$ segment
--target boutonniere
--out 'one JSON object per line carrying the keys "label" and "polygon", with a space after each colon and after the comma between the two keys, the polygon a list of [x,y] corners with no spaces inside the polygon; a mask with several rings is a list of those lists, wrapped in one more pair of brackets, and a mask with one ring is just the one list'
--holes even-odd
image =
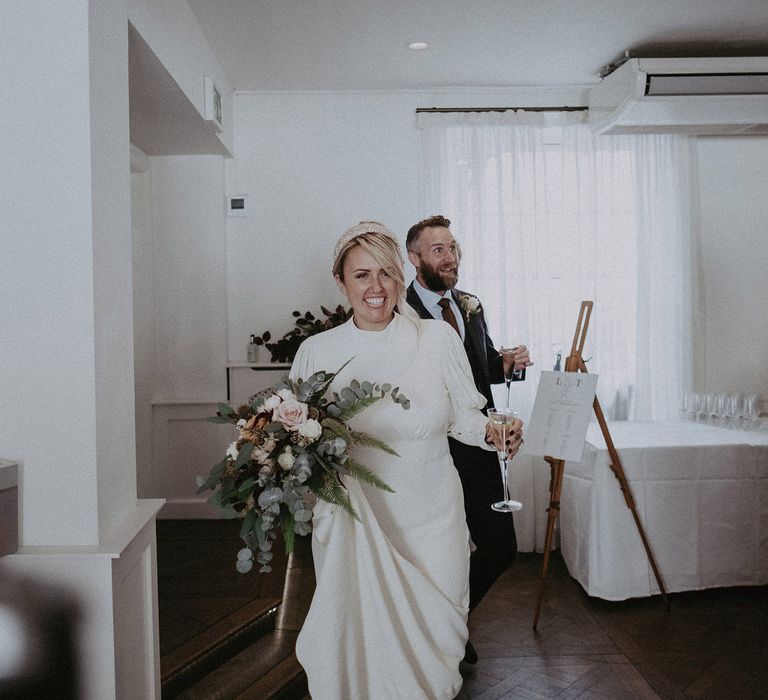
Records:
{"label": "boutonniere", "polygon": [[465,315],[468,320],[474,315],[478,314],[480,311],[480,302],[478,298],[469,294],[460,294],[458,300],[461,307]]}

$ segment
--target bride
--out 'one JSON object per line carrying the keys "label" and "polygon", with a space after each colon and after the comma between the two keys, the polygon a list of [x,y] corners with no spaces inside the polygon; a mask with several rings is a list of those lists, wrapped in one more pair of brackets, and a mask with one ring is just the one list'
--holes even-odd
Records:
{"label": "bride", "polygon": [[[398,386],[412,406],[406,411],[393,402],[380,401],[352,419],[351,428],[367,432],[391,445],[398,457],[365,447],[356,447],[355,458],[370,468],[394,490],[393,494],[350,478],[345,485],[359,521],[335,505],[320,500],[314,508],[312,544],[317,586],[295,650],[307,674],[313,700],[390,700],[454,698],[463,684],[459,669],[467,638],[469,542],[459,478],[450,458],[447,436],[493,451],[499,441],[481,410],[486,400],[475,388],[465,351],[456,332],[444,321],[420,320],[406,303],[402,255],[395,235],[380,223],[362,222],[346,231],[335,245],[333,273],[354,314],[345,324],[307,339],[299,349],[291,370],[291,379],[306,378],[318,370],[334,371],[351,359],[330,386],[330,392],[356,378]],[[519,450],[521,425],[518,420],[506,447],[510,457]]]}

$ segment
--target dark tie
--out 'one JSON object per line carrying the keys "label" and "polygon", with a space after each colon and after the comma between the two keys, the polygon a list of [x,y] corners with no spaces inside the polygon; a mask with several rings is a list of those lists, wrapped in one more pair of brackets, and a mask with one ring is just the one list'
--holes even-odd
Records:
{"label": "dark tie", "polygon": [[438,301],[438,305],[441,307],[443,320],[449,323],[458,334],[461,335],[455,316],[450,306],[450,301],[444,297]]}

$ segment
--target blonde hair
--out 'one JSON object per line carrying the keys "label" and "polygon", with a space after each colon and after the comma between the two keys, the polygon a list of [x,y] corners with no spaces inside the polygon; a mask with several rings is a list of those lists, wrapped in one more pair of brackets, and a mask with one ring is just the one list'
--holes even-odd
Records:
{"label": "blonde hair", "polygon": [[404,262],[397,239],[392,232],[376,222],[362,222],[352,229],[357,229],[363,224],[371,223],[374,230],[367,230],[349,237],[351,229],[342,236],[337,244],[335,258],[331,272],[343,282],[344,278],[343,266],[349,252],[356,247],[360,247],[374,259],[396,284],[397,294],[396,310],[399,314],[415,323],[417,327],[421,324],[419,317],[406,300],[406,287],[404,273]]}

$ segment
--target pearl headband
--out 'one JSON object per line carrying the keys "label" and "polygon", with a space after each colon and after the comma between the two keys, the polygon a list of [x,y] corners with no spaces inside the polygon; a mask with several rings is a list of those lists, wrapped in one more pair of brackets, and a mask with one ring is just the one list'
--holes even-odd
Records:
{"label": "pearl headband", "polygon": [[350,228],[341,235],[336,244],[334,250],[334,267],[344,247],[353,239],[363,234],[368,233],[380,234],[391,239],[399,248],[399,243],[397,238],[393,232],[383,225],[377,222],[371,221],[363,221]]}

